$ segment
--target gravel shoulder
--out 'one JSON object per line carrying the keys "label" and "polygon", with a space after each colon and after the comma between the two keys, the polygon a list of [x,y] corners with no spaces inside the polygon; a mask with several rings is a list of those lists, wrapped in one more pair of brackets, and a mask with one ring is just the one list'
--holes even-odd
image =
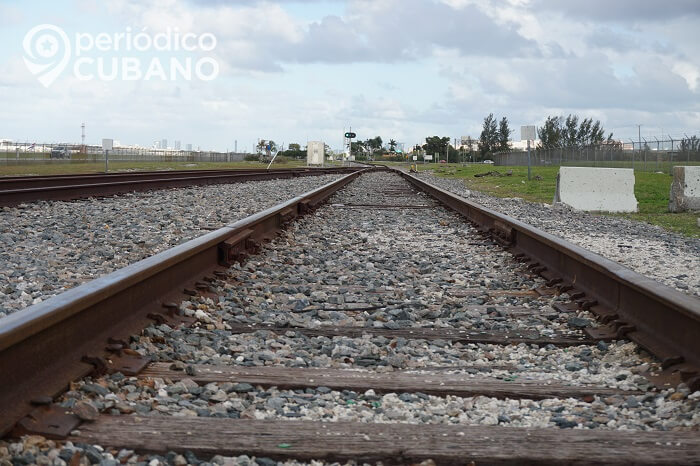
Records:
{"label": "gravel shoulder", "polygon": [[[173,328],[155,323],[129,339],[129,349],[187,375],[181,381],[161,377],[125,377],[123,374],[88,377],[73,383],[57,401],[64,407],[103,415],[500,426],[595,430],[696,430],[700,426],[700,392],[692,392],[685,386],[660,391],[651,387],[643,374],[649,370],[659,370],[659,362],[628,340],[563,347],[551,344],[496,344],[459,343],[452,340],[388,337],[363,331],[362,336],[306,336],[301,330],[332,326],[391,331],[399,329],[460,329],[499,333],[499,331],[536,331],[540,336],[580,332],[584,328],[598,324],[584,311],[558,314],[552,305],[568,296],[540,296],[530,291],[544,282],[457,214],[437,206],[423,209],[393,208],[390,206],[430,205],[433,201],[423,194],[411,192],[408,184],[395,174],[366,173],[331,198],[315,215],[303,217],[244,263],[230,268],[227,276],[211,284],[214,296],[194,296],[180,303],[181,312],[196,319],[195,326]],[[418,392],[376,393],[374,390],[342,390],[322,386],[293,390],[258,386],[237,381],[197,384],[195,365],[259,366],[350,369],[364,374],[391,373],[401,370],[423,375],[437,372],[460,374],[466,379],[487,377],[505,382],[554,381],[572,387],[591,383],[621,390],[620,394],[590,398],[500,399],[492,396],[445,396],[443,398]],[[191,453],[142,456],[120,447],[49,442],[31,437],[15,443],[0,443],[0,462],[4,456],[23,463],[68,464],[75,456],[93,464],[137,463],[156,466],[160,464],[276,464],[272,459],[241,457],[211,459],[211,463],[200,463]],[[274,324],[278,331],[260,330],[241,334],[235,326]]]}
{"label": "gravel shoulder", "polygon": [[700,240],[675,234],[657,226],[616,217],[577,212],[565,206],[556,206],[529,202],[519,198],[499,198],[468,189],[463,181],[439,177],[422,171],[419,176],[429,182],[449,191],[553,234],[619,263],[633,270],[685,293],[700,297]]}
{"label": "gravel shoulder", "polygon": [[0,318],[86,282],[195,238],[215,229],[335,180],[338,175],[323,176],[164,190],[66,202],[41,202],[0,209]]}

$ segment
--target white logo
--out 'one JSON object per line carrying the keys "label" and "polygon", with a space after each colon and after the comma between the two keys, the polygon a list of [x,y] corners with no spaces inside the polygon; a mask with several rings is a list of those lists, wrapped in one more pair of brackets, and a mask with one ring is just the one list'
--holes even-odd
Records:
{"label": "white logo", "polygon": [[71,56],[71,45],[68,37],[62,28],[48,24],[43,24],[33,28],[24,36],[23,45],[25,54],[23,58],[30,72],[36,76],[40,83],[46,87],[50,86],[69,63]]}
{"label": "white logo", "polygon": [[24,37],[23,45],[25,53],[24,60],[28,68],[45,87],[49,87],[73,60],[72,69],[74,77],[82,81],[99,80],[103,81],[174,80],[180,79],[210,81],[216,78],[219,72],[219,62],[206,54],[213,51],[218,43],[216,38],[211,32],[198,35],[191,32],[182,33],[176,28],[150,35],[146,28],[135,32],[128,26],[125,31],[112,34],[103,32],[95,34],[77,32],[73,43],[63,29],[53,25],[45,24],[32,28]]}

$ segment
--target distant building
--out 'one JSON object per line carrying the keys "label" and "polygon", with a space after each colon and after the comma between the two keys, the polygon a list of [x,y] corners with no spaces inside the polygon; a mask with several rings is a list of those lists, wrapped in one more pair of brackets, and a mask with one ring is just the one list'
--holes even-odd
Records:
{"label": "distant building", "polygon": [[167,139],[162,139],[161,141],[161,145],[160,149],[164,149],[164,150],[168,148],[168,146]]}
{"label": "distant building", "polygon": [[174,149],[177,151],[181,150],[181,141],[177,140],[175,140],[174,143]]}
{"label": "distant building", "polygon": [[[513,140],[515,141],[509,141],[511,145],[511,149],[514,150],[520,150],[524,151],[527,150],[527,140],[517,141]],[[534,140],[536,141],[531,141],[530,144],[531,149],[535,148],[539,145],[540,141],[538,140]]]}
{"label": "distant building", "polygon": [[192,144],[187,144],[186,146],[186,150],[190,152],[192,151]]}

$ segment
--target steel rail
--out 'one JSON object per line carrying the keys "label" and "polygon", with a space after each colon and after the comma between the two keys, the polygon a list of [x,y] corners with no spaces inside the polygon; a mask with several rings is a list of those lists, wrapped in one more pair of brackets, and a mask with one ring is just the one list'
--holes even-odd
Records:
{"label": "steel rail", "polygon": [[61,177],[63,178],[43,177],[37,179],[7,180],[0,180],[0,206],[9,206],[41,200],[69,200],[89,197],[114,195],[137,191],[195,186],[275,179],[286,179],[303,176],[311,176],[336,173],[341,174],[354,172],[358,168],[330,168],[326,169],[299,169],[259,170],[235,170],[199,172],[156,172],[136,175],[130,174],[119,175],[79,176]]}
{"label": "steel rail", "polygon": [[264,173],[295,172],[299,173],[311,171],[321,173],[335,172],[347,170],[351,167],[328,167],[324,168],[306,167],[294,167],[290,168],[275,168],[268,170],[261,168],[225,169],[179,170],[161,170],[96,173],[45,175],[0,176],[0,190],[13,189],[25,189],[35,187],[46,187],[85,184],[93,184],[97,182],[126,181],[134,181],[155,178],[179,177],[187,175],[236,174],[253,174]]}
{"label": "steel rail", "polygon": [[407,173],[395,170],[412,184],[492,234],[500,243],[511,248],[512,252],[529,258],[533,269],[549,280],[551,285],[558,284],[561,290],[574,289],[570,294],[582,293],[579,304],[605,319],[613,336],[629,338],[657,356],[668,370],[678,369],[686,382],[700,390],[700,299],[680,292],[581,247],[510,217],[472,202]]}
{"label": "steel rail", "polygon": [[[92,281],[1,319],[0,326],[0,438],[7,433],[15,423],[32,411],[32,400],[55,396],[65,390],[70,381],[86,376],[93,371],[95,361],[107,361],[114,355],[108,351],[111,342],[125,341],[153,321],[153,314],[163,310],[169,301],[180,302],[186,294],[194,294],[193,288],[202,289],[202,278],[246,251],[257,248],[261,241],[271,238],[290,220],[313,209],[365,170],[361,170],[227,226]],[[92,365],[81,361],[87,356],[92,358]]]}

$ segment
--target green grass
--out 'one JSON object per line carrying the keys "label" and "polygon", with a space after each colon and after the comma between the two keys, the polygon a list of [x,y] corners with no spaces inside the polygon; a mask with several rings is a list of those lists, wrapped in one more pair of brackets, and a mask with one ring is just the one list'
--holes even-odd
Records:
{"label": "green grass", "polygon": [[47,152],[21,152],[18,154],[15,152],[0,152],[0,159],[8,159],[13,160],[20,159],[18,160],[29,159],[50,159],[50,154]]}
{"label": "green grass", "polygon": [[[216,169],[266,168],[268,164],[257,162],[162,162],[157,161],[149,162],[125,162],[115,161],[109,163],[110,172],[127,171],[179,170]],[[92,162],[73,161],[69,162],[24,164],[20,165],[5,165],[0,162],[0,176],[79,174],[104,172],[104,162]],[[296,168],[306,166],[306,160],[290,160],[285,163],[274,163],[273,168]]]}
{"label": "green grass", "polygon": [[[518,197],[531,202],[552,203],[556,187],[556,177],[559,169],[555,166],[532,167],[532,180],[527,181],[527,167],[497,167],[485,165],[476,165],[462,166],[455,164],[444,164],[439,166],[431,164],[425,166],[418,164],[418,170],[433,170],[435,175],[450,178],[463,179],[468,188],[498,197]],[[639,204],[639,212],[632,214],[604,214],[608,215],[617,215],[634,220],[653,224],[689,237],[700,238],[700,229],[697,225],[698,213],[668,213],[669,193],[672,179],[670,175],[651,172],[635,171],[635,194]],[[512,176],[490,176],[475,178],[475,174],[488,172],[497,171],[503,175],[512,170]]]}

